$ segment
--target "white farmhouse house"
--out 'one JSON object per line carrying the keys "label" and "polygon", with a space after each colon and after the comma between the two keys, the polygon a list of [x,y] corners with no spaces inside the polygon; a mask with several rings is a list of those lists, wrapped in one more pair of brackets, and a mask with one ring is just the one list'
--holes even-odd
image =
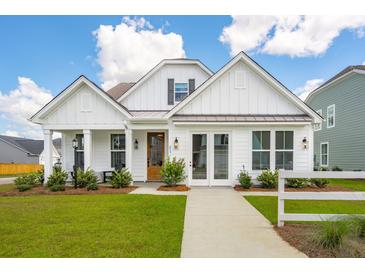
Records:
{"label": "white farmhouse house", "polygon": [[[85,168],[89,167],[100,174],[123,166],[130,170],[135,181],[160,181],[160,169],[163,162],[167,157],[183,158],[186,164],[187,184],[191,185],[216,186],[220,185],[231,186],[235,184],[237,175],[241,169],[247,170],[254,178],[264,169],[292,169],[296,171],[310,171],[313,167],[313,124],[322,121],[321,117],[242,51],[221,68],[218,72],[214,73],[198,60],[186,59],[171,59],[162,61],[134,84],[122,83],[106,92],[82,75],[30,119],[34,122],[41,125],[44,131],[45,169],[45,177],[49,176],[52,169],[52,135],[54,131],[62,133],[62,142],[63,168],[70,172],[74,164]],[[78,140],[78,147],[75,153],[72,144],[73,139]]]}

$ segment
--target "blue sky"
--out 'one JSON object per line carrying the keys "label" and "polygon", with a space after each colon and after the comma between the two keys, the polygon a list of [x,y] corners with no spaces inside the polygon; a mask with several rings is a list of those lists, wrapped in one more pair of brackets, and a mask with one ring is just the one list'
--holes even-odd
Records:
{"label": "blue sky", "polygon": [[[214,71],[223,66],[238,49],[244,50],[261,65],[291,90],[297,92],[303,91],[307,81],[315,79],[316,86],[349,65],[360,64],[365,61],[365,40],[364,33],[365,19],[356,17],[331,19],[321,18],[286,18],[286,26],[275,18],[258,19],[252,16],[236,18],[227,16],[132,16],[122,24],[122,16],[0,16],[0,35],[1,39],[0,62],[0,133],[15,134],[32,137],[41,136],[38,128],[20,120],[30,113],[30,109],[19,115],[13,114],[20,106],[16,104],[9,108],[18,95],[10,97],[11,91],[17,90],[26,94],[28,89],[37,94],[26,98],[23,105],[30,105],[35,98],[37,107],[50,96],[55,96],[72,81],[82,73],[98,84],[107,87],[107,82],[112,83],[124,80],[133,81],[133,77],[137,78],[157,62],[148,57],[155,54],[142,46],[139,55],[132,58],[145,58],[146,62],[135,59],[142,64],[137,71],[125,69],[125,50],[139,43],[111,29],[95,34],[100,25],[110,25],[114,27],[123,24],[129,26],[129,34],[144,32],[161,32],[161,38],[158,47],[163,48],[166,43],[174,44],[177,52],[183,52],[185,57],[199,59]],[[120,66],[122,72],[115,76],[108,69],[110,62],[110,51],[116,52],[116,64]],[[110,48],[105,42],[105,37],[114,39],[116,46]],[[288,23],[296,25],[286,35],[282,35]],[[170,33],[175,33],[179,37],[170,37]],[[171,57],[171,49],[165,54]],[[141,37],[137,40],[143,42],[145,38]],[[139,25],[131,30],[133,24]]]}

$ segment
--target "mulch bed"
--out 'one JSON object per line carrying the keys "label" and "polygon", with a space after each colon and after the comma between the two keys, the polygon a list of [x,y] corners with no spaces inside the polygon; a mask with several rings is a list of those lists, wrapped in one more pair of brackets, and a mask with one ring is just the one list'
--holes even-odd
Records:
{"label": "mulch bed", "polygon": [[0,193],[0,196],[19,196],[42,195],[85,195],[90,194],[88,195],[99,194],[127,194],[139,187],[133,186],[124,188],[116,189],[109,186],[99,186],[99,190],[91,190],[89,191],[85,188],[78,188],[76,189],[70,186],[66,186],[65,191],[53,192],[46,187],[38,186],[24,192],[20,192],[16,189],[10,190],[12,191],[4,192]]}
{"label": "mulch bed", "polygon": [[189,191],[190,189],[191,188],[185,185],[169,186],[165,186],[163,185],[157,188],[158,191]]}
{"label": "mulch bed", "polygon": [[[330,185],[323,188],[319,188],[314,186],[310,186],[303,188],[290,188],[286,187],[285,190],[287,192],[353,192],[354,190],[347,188],[346,188],[342,186]],[[278,192],[278,188],[272,189],[268,189],[257,186],[254,186],[249,189],[246,189],[239,185],[237,185],[233,188],[237,191],[250,192]]]}

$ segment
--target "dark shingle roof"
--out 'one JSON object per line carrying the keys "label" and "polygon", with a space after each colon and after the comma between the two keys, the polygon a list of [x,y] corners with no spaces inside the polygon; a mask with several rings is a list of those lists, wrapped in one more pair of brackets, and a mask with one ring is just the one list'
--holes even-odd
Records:
{"label": "dark shingle roof", "polygon": [[115,86],[107,91],[106,92],[115,100],[117,100],[119,98],[132,87],[135,83],[120,83]]}

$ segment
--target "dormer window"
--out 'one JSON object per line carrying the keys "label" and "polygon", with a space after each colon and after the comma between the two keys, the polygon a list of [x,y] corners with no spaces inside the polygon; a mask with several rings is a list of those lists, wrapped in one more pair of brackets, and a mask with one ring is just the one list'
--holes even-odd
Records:
{"label": "dormer window", "polygon": [[185,98],[188,94],[188,83],[175,83],[175,102],[179,102]]}

